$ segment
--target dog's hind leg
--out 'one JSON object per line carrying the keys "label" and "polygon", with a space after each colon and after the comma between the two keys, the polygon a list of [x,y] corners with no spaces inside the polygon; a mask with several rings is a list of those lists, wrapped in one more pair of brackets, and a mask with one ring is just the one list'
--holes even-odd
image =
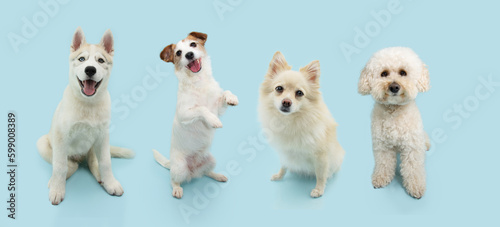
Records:
{"label": "dog's hind leg", "polygon": [[205,170],[205,175],[217,181],[222,182],[227,182],[228,180],[228,178],[222,174],[217,173],[213,172],[214,167],[215,169],[216,162],[212,155],[207,151],[208,157],[207,155]]}
{"label": "dog's hind leg", "polygon": [[207,176],[217,181],[222,182],[227,182],[228,180],[228,178],[222,174],[216,173],[212,171],[211,171],[206,174],[206,176]]}
{"label": "dog's hind leg", "polygon": [[42,138],[41,136],[37,142],[37,146],[39,153],[44,160],[49,163],[52,164],[52,148],[49,140],[48,135],[43,135]]}
{"label": "dog's hind leg", "polygon": [[102,183],[100,174],[99,169],[99,167],[96,155],[95,154],[91,148],[87,156],[87,163],[90,171],[93,175],[99,184],[101,184]]}
{"label": "dog's hind leg", "polygon": [[70,178],[76,171],[78,169],[79,165],[77,162],[70,160],[68,160],[68,171],[66,175],[66,179]]}
{"label": "dog's hind leg", "polygon": [[429,137],[427,133],[425,132],[424,131],[425,137],[426,152],[427,151],[429,151],[431,147],[431,142]]}
{"label": "dog's hind leg", "polygon": [[285,175],[287,171],[287,168],[282,166],[277,174],[275,174],[271,177],[271,181],[277,181],[282,179]]}

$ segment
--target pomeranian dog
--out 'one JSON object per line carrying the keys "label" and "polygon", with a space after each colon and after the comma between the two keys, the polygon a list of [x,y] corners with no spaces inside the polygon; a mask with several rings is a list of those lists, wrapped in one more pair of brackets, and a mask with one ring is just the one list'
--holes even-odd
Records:
{"label": "pomeranian dog", "polygon": [[340,169],[345,152],[337,139],[336,130],[337,124],[323,101],[319,88],[320,66],[319,61],[313,61],[298,71],[292,71],[282,54],[278,51],[274,55],[263,83],[260,88],[259,113],[262,125],[268,134],[270,143],[278,152],[281,164],[279,172],[271,177],[272,181],[281,180],[288,170],[297,173],[316,177],[316,186],[311,192],[311,197],[316,198],[324,195],[327,179]]}
{"label": "pomeranian dog", "polygon": [[372,116],[372,140],[375,165],[372,177],[373,188],[382,188],[389,184],[395,176],[397,161],[397,154],[400,154],[401,164],[401,174],[403,178],[403,184],[410,196],[420,199],[426,190],[425,162],[425,152],[430,149],[430,140],[424,129],[420,113],[415,101],[418,93],[428,91],[430,87],[429,71],[418,55],[409,48],[403,47],[389,47],[376,52],[367,63],[361,73],[357,91],[363,95],[371,95],[375,101]]}

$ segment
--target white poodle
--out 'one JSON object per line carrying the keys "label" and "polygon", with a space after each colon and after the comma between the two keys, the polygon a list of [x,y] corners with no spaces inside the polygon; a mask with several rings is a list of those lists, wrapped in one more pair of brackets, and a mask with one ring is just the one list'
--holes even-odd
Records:
{"label": "white poodle", "polygon": [[430,149],[430,141],[424,130],[422,120],[415,99],[418,93],[427,91],[430,87],[429,73],[426,66],[410,48],[402,47],[393,47],[380,50],[373,55],[362,71],[358,86],[358,92],[363,95],[371,94],[376,102],[372,114],[372,139],[375,164],[372,180],[373,188],[382,188],[389,184],[394,177],[397,163],[397,154],[400,154],[401,166],[401,174],[403,178],[403,184],[409,194],[413,197],[419,199],[423,196],[426,187],[425,164],[425,151]]}

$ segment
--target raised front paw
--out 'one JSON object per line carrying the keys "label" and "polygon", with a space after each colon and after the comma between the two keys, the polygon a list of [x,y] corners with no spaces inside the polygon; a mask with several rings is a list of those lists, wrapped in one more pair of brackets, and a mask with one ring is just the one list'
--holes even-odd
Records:
{"label": "raised front paw", "polygon": [[214,115],[209,115],[209,117],[207,117],[207,123],[213,128],[221,128],[223,127],[222,123],[219,118]]}
{"label": "raised front paw", "polygon": [[115,196],[119,196],[123,195],[124,191],[120,183],[115,179],[110,179],[112,180],[108,180],[102,181],[102,185],[107,192],[109,194]]}
{"label": "raised front paw", "polygon": [[49,181],[49,199],[52,204],[53,205],[57,205],[61,203],[64,199],[65,195],[65,181],[63,180],[54,180],[52,177]]}
{"label": "raised front paw", "polygon": [[225,91],[224,94],[224,98],[227,105],[235,106],[238,105],[238,100],[237,96],[236,96],[229,91]]}

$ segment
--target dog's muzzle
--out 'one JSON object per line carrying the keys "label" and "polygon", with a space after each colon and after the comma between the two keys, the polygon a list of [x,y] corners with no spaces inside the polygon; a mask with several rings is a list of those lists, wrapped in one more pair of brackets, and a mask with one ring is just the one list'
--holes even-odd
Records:
{"label": "dog's muzzle", "polygon": [[292,104],[292,101],[289,99],[286,99],[282,100],[282,106],[280,108],[281,111],[285,113],[289,113],[290,112],[290,108]]}

